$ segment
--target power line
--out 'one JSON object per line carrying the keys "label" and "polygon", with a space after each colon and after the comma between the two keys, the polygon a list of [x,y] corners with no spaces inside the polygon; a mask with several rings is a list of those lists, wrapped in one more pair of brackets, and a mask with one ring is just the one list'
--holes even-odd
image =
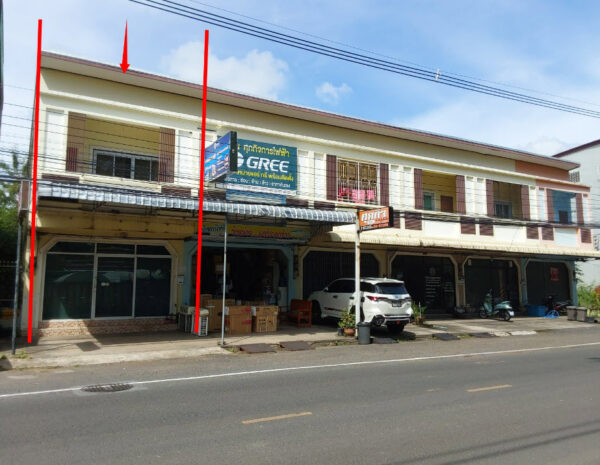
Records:
{"label": "power line", "polygon": [[[87,133],[92,133],[123,138],[132,143],[122,142],[111,149],[116,151],[131,150],[136,150],[138,155],[145,155],[138,151],[150,150],[147,145],[139,145],[135,142],[159,143],[157,139],[153,140],[133,137],[125,137],[120,133],[114,133],[103,131],[86,130],[86,136],[89,144],[114,144],[114,140],[101,138],[97,136],[90,137]],[[167,144],[173,147],[174,153],[177,148],[177,155],[180,161],[193,166],[193,162],[199,162],[198,155],[184,146],[177,144]],[[90,158],[89,160],[77,159],[77,172],[95,173],[96,162]],[[199,178],[189,171],[190,175],[186,175],[180,169],[177,173],[173,173],[174,182],[189,182],[195,185]],[[299,165],[297,171],[300,176],[313,177],[318,174],[325,175],[327,170],[319,170],[315,167],[311,169],[304,166]],[[68,129],[68,125],[51,124],[40,130],[45,133],[65,136],[65,132],[61,130],[52,130],[48,127]],[[447,191],[447,184],[437,184],[430,181],[424,184],[425,190],[432,189],[443,191]],[[429,178],[436,178],[442,180],[446,176],[453,176],[457,174],[426,170]],[[396,185],[402,190],[411,185],[411,181],[403,179],[396,184],[389,180],[388,185],[392,187]],[[476,202],[483,202],[486,197],[485,193],[477,194],[474,189],[471,194]],[[57,162],[53,157],[43,153],[39,155],[39,159],[47,161],[51,165]],[[443,193],[434,193],[434,198],[439,201]],[[25,127],[7,123],[8,126]],[[155,156],[155,154],[145,152],[146,155]],[[359,161],[348,159],[347,162],[357,162]],[[20,154],[28,156],[28,151]],[[102,147],[97,147],[96,150],[102,151]],[[122,152],[125,154],[129,153],[135,155],[136,153]],[[22,139],[29,139],[22,135]],[[368,163],[359,162],[368,165],[373,165]],[[113,123],[116,127],[119,123]],[[338,158],[345,160],[342,156]]]}
{"label": "power line", "polygon": [[[189,151],[189,147],[181,147],[177,144],[172,144],[173,149],[177,149],[179,160],[193,163],[197,161],[197,154]],[[87,130],[86,133],[94,133],[106,136],[113,136],[126,139],[130,142],[138,142],[157,143],[156,139],[154,140],[124,136],[120,133],[101,131]],[[187,175],[179,169],[173,176],[174,182],[189,182],[195,185],[199,178],[195,174]],[[77,172],[95,173],[96,164],[92,159],[88,160],[79,159]],[[310,169],[298,165],[298,175],[311,177],[318,174],[325,175],[327,171],[323,170],[319,173],[316,168]],[[120,142],[115,150],[131,149],[149,150],[147,145],[139,145],[135,143],[128,143]],[[390,179],[387,184],[391,187],[396,185],[402,191],[412,183],[408,180],[403,180],[395,184]],[[113,144],[114,140],[95,137],[87,137],[89,143],[106,143]],[[429,171],[429,177],[443,179],[444,176],[453,176],[457,173],[449,173]],[[445,190],[448,185],[429,182],[425,184],[426,189],[434,189]],[[485,193],[477,194],[474,189],[470,194],[475,202],[484,202],[486,197]],[[65,137],[65,131],[51,130],[48,125],[40,130],[48,134],[57,134]],[[56,162],[51,156],[40,154],[40,159],[48,161],[51,165]],[[100,121],[115,126],[122,126],[118,123],[101,119],[88,118],[92,121]],[[52,124],[51,127],[68,129],[68,125]],[[435,200],[439,201],[444,192],[434,193]],[[27,127],[6,123],[7,125],[25,129]],[[149,132],[159,133],[155,128],[147,128]],[[9,118],[26,119],[21,117],[14,117],[10,115],[4,115]],[[139,125],[128,125],[139,130]],[[590,199],[598,196],[589,194]],[[181,149],[189,152],[185,155]],[[155,154],[146,153],[146,155],[155,156]],[[28,140],[24,135],[20,138]],[[29,155],[26,151],[21,155]],[[454,192],[449,195],[454,196]]]}
{"label": "power line", "polygon": [[[376,56],[392,60],[398,63],[404,63],[437,72],[436,68],[396,57],[376,52],[343,42],[337,41],[321,36],[313,34],[300,30],[284,26],[230,10],[207,3],[196,0],[188,0],[188,2],[232,14],[236,16],[244,18],[298,34],[341,46]],[[451,72],[444,69],[444,74],[500,86],[507,87],[549,96],[564,100],[568,100],[598,107],[600,107],[600,104],[564,96],[529,88],[503,82],[495,81],[474,76]]]}
{"label": "power line", "polygon": [[262,39],[344,61],[415,78],[505,99],[556,110],[600,119],[600,112],[584,108],[539,98],[486,85],[477,83],[471,80],[463,79],[415,66],[409,66],[331,46],[285,34],[233,19],[169,0],[129,0],[132,2],[155,9],[209,24]]}

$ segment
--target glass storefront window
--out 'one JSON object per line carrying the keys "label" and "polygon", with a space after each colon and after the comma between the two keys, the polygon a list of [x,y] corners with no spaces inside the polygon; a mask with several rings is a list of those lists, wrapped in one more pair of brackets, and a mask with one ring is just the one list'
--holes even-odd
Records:
{"label": "glass storefront window", "polygon": [[50,254],[47,256],[44,286],[43,313],[43,319],[69,319],[90,318],[91,314],[92,290],[94,259],[93,255],[55,254]]}
{"label": "glass storefront window", "polygon": [[136,280],[136,293],[135,302],[136,316],[168,316],[169,310],[171,275],[171,262],[170,258],[150,258],[140,257],[137,259]]}
{"label": "glass storefront window", "polygon": [[169,255],[168,251],[165,246],[147,245],[137,245],[137,255]]}
{"label": "glass storefront window", "polygon": [[132,304],[133,294],[133,280],[134,258],[122,257],[98,257],[96,288],[96,297],[95,318],[132,316],[133,310]]}
{"label": "glass storefront window", "polygon": [[49,251],[53,253],[57,252],[76,253],[94,253],[95,243],[79,242],[57,242]]}
{"label": "glass storefront window", "polygon": [[106,243],[98,243],[97,246],[97,252],[107,254],[134,254],[135,250],[133,245],[128,244]]}
{"label": "glass storefront window", "polygon": [[[169,314],[171,290],[171,258],[168,251],[164,246],[152,245],[138,245],[136,257],[136,246],[131,244],[70,242],[64,242],[55,244],[47,254],[44,280],[43,319],[81,319],[96,318],[165,316]],[[111,255],[132,255],[125,258]],[[147,255],[162,255],[165,257],[151,257]],[[94,275],[96,280],[94,293]]]}

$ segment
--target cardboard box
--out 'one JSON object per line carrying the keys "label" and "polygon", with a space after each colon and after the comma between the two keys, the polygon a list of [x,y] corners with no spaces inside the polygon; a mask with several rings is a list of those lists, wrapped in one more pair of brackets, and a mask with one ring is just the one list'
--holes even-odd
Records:
{"label": "cardboard box", "polygon": [[255,316],[252,318],[253,324],[253,332],[260,333],[272,332],[277,331],[278,319],[277,314],[273,314],[268,316]]}
{"label": "cardboard box", "polygon": [[279,310],[278,306],[268,306],[260,305],[262,306],[257,306],[256,305],[254,314],[258,317],[277,316]]}
{"label": "cardboard box", "polygon": [[227,335],[250,334],[252,330],[252,318],[251,307],[247,306],[227,306],[226,326],[225,331]]}
{"label": "cardboard box", "polygon": [[[216,299],[210,298],[205,301],[202,306],[209,311],[208,320],[208,331],[214,331],[221,330],[222,322],[222,313],[223,301],[221,297]],[[231,306],[235,304],[235,299],[225,299],[225,306]]]}
{"label": "cardboard box", "polygon": [[209,312],[208,319],[208,331],[215,331],[221,329],[222,319],[222,314],[221,307],[216,308],[213,304],[209,306],[205,307]]}

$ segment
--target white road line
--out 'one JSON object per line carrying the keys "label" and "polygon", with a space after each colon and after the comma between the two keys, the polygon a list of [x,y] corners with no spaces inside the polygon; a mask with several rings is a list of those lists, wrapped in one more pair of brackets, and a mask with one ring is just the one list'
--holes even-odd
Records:
{"label": "white road line", "polygon": [[[437,360],[480,356],[510,354],[564,349],[596,346],[600,345],[600,342],[587,343],[520,349],[453,354],[394,359],[363,361],[315,365],[277,368],[213,374],[211,375],[203,375],[127,382],[130,384],[139,386],[162,383],[168,383],[192,381],[221,378],[296,371],[343,367],[360,366],[413,362],[418,361]],[[67,388],[50,390],[0,394],[0,399],[40,395],[64,392],[70,392],[79,390],[84,386],[76,386]],[[125,381],[119,381],[121,384]]]}
{"label": "white road line", "polygon": [[503,385],[489,386],[485,387],[468,389],[466,391],[470,393],[480,392],[485,391],[495,390],[499,389],[503,389],[512,387],[512,385],[508,384]]}
{"label": "white road line", "polygon": [[285,415],[274,416],[242,421],[242,424],[251,424],[263,422],[275,421],[280,420],[300,417],[310,415],[312,415],[312,412],[300,412],[302,413],[283,414]]}

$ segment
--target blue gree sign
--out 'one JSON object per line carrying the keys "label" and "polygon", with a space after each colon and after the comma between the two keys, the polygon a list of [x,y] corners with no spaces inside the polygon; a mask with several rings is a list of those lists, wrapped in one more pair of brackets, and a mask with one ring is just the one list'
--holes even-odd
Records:
{"label": "blue gree sign", "polygon": [[292,196],[296,194],[297,182],[297,148],[276,144],[271,144],[246,140],[238,139],[237,158],[237,172],[228,175],[225,181],[228,189],[240,191],[248,191]]}
{"label": "blue gree sign", "polygon": [[232,131],[227,133],[205,149],[205,166],[204,177],[207,182],[220,180],[230,173],[235,171],[237,167],[237,133]]}

